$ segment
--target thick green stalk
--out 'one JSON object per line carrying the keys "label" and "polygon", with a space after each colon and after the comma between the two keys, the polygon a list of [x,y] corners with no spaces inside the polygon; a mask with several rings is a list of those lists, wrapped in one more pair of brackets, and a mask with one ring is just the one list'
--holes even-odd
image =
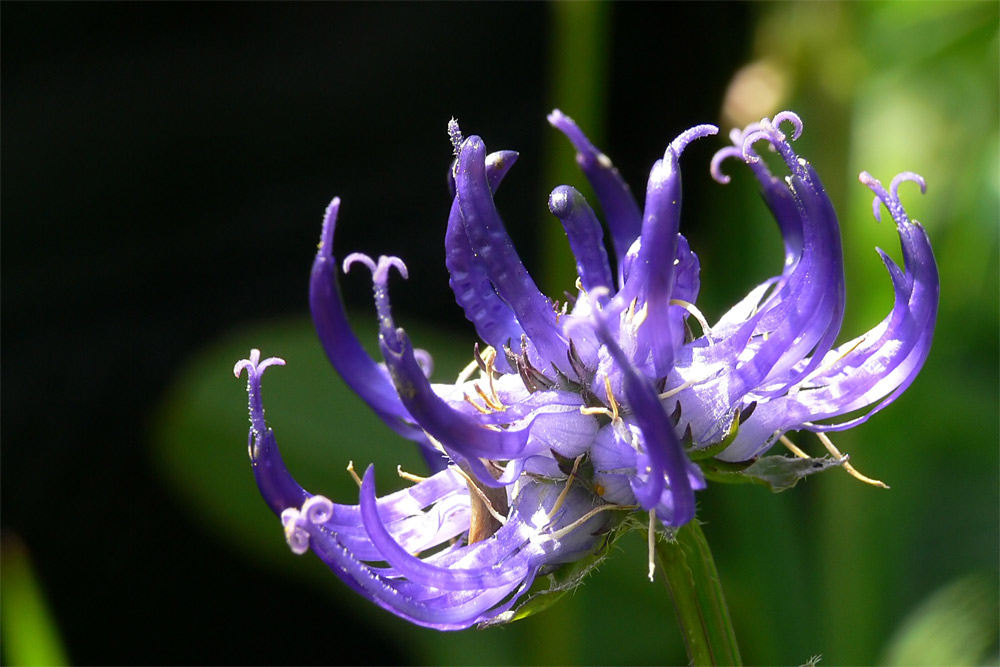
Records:
{"label": "thick green stalk", "polygon": [[704,533],[696,521],[691,521],[677,531],[674,542],[658,538],[655,547],[657,565],[664,574],[689,656],[693,665],[742,665],[738,647],[716,567]]}

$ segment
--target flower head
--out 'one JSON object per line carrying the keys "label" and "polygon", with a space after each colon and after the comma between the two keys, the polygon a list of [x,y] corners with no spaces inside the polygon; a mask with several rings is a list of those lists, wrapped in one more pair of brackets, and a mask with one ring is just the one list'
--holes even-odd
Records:
{"label": "flower head", "polygon": [[[881,251],[896,295],[892,310],[880,326],[835,348],[844,310],[843,265],[837,219],[815,171],[794,152],[780,125],[790,124],[797,139],[802,122],[789,111],[732,133],[733,146],[719,151],[712,163],[713,176],[726,183],[719,165],[730,156],[750,164],[786,243],[783,272],[756,288],[711,327],[697,308],[699,261],[680,232],[680,156],[690,141],[717,133],[712,125],[697,126],[675,138],[652,168],[641,209],[609,159],[595,148],[570,118],[555,110],[548,119],[577,149],[577,162],[597,194],[611,239],[612,265],[598,218],[578,190],[558,186],[549,197],[549,209],[562,224],[576,260],[578,294],[562,307],[541,293],[519,259],[492,199],[518,154],[508,151],[489,153],[480,137],[463,138],[455,120],[448,125],[456,156],[449,175],[454,198],[445,235],[446,262],[456,299],[485,345],[474,345],[474,361],[452,385],[430,382],[430,355],[414,348],[405,330],[396,325],[388,296],[392,271],[408,277],[400,258],[348,254],[341,268],[363,265],[371,272],[382,361],[371,359],[350,330],[339,294],[333,244],[339,198],[328,207],[310,283],[310,305],[319,337],[334,368],[390,427],[422,448],[433,474],[425,479],[407,475],[412,487],[378,498],[371,467],[362,476],[359,505],[341,505],[300,488],[286,469],[264,418],[260,393],[262,372],[280,359],[261,360],[257,349],[234,369],[247,372],[250,404],[250,455],[261,494],[280,519],[292,551],[317,553],[346,584],[385,608],[415,623],[445,630],[504,621],[526,614],[537,594],[562,592],[576,585],[622,530],[637,524],[668,531],[695,518],[695,492],[710,479],[738,476],[782,490],[815,471],[848,463],[823,435],[834,458],[811,459],[784,437],[787,431],[837,431],[862,422],[893,400],[914,379],[929,351],[937,305],[938,277],[925,231],[907,216],[896,193],[902,180],[924,181],[914,174],[900,174],[887,189],[865,172],[862,179],[895,220],[905,260],[901,269]],[[784,180],[772,175],[753,147],[765,141],[782,157],[790,173]],[[780,437],[797,457],[762,456]]]}

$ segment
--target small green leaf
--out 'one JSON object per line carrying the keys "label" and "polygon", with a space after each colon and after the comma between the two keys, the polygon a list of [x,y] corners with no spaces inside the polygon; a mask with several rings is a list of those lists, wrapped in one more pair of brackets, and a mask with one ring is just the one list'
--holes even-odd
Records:
{"label": "small green leaf", "polygon": [[789,489],[796,485],[798,481],[805,477],[842,464],[846,461],[846,457],[839,460],[831,457],[813,458],[801,458],[776,455],[763,457],[756,461],[740,473],[751,478],[754,482],[768,486],[775,493]]}
{"label": "small green leaf", "polygon": [[707,478],[712,481],[724,483],[739,484],[751,483],[766,486],[775,493],[794,487],[800,479],[833,467],[842,465],[847,458],[839,460],[830,457],[814,458],[802,458],[776,455],[763,457],[751,462],[732,463],[713,459],[698,462]]}

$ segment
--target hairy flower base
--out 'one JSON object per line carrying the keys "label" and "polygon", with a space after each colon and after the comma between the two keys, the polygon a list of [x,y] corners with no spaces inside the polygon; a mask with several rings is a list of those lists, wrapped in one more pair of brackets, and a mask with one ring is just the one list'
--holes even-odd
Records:
{"label": "hairy flower base", "polygon": [[[730,134],[733,146],[717,152],[710,171],[722,183],[721,162],[732,156],[749,165],[780,228],[786,249],[782,272],[756,288],[712,326],[695,306],[701,279],[698,259],[680,232],[680,156],[688,142],[717,133],[713,125],[696,126],[671,142],[651,170],[642,209],[611,163],[567,116],[555,110],[548,119],[577,149],[577,162],[597,194],[611,239],[611,262],[598,218],[578,190],[560,185],[549,197],[549,209],[563,226],[576,260],[579,294],[561,308],[540,292],[519,259],[492,200],[517,153],[488,153],[480,137],[463,138],[455,120],[448,125],[456,156],[448,176],[454,199],[445,236],[446,263],[456,300],[486,345],[475,345],[474,363],[452,384],[430,383],[431,356],[415,348],[393,317],[387,288],[392,268],[406,278],[408,269],[400,258],[347,255],[342,270],[360,263],[371,272],[382,361],[370,359],[349,327],[339,293],[333,245],[339,198],[327,210],[310,284],[310,303],[317,332],[331,363],[391,429],[420,446],[434,475],[378,499],[371,467],[364,473],[358,505],[341,505],[302,489],[284,467],[272,431],[266,426],[260,394],[263,370],[281,359],[261,360],[257,349],[234,369],[248,374],[251,461],[262,496],[281,521],[293,552],[313,551],[348,585],[383,607],[415,623],[445,630],[512,620],[535,610],[534,594],[565,592],[577,584],[625,528],[639,523],[669,531],[694,518],[695,492],[711,480],[763,483],[779,491],[828,466],[851,466],[822,432],[856,426],[890,403],[913,381],[929,351],[937,309],[938,275],[927,236],[906,214],[897,194],[901,181],[924,182],[913,173],[900,174],[887,189],[865,172],[860,180],[875,193],[875,217],[883,203],[896,223],[905,264],[901,269],[880,250],[896,294],[892,310],[877,327],[835,348],[844,312],[844,276],[838,221],[817,175],[778,127],[789,123],[796,139],[803,129],[798,117],[787,111]],[[817,432],[833,457],[813,460],[783,435],[803,430]],[[790,173],[782,179],[772,175],[753,147],[763,140],[780,155]],[[762,456],[779,439],[795,456]],[[688,324],[697,320],[697,338]]]}

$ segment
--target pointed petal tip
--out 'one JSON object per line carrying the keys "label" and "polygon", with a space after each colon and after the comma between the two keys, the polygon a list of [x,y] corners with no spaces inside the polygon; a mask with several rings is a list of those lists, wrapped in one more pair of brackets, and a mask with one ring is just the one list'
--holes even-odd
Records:
{"label": "pointed petal tip", "polygon": [[340,205],[341,201],[339,197],[334,197],[326,209],[321,229],[320,241],[318,247],[318,254],[325,257],[332,256],[333,237]]}

